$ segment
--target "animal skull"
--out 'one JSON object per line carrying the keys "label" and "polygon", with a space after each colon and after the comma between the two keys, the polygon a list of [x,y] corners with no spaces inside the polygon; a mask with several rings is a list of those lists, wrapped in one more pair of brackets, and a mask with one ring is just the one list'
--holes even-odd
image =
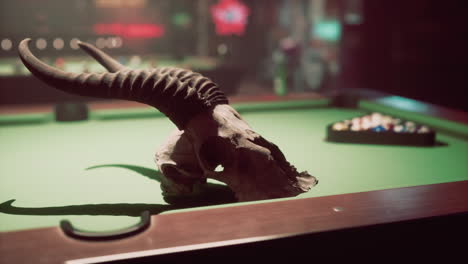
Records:
{"label": "animal skull", "polygon": [[[122,65],[100,50],[89,44],[80,42],[79,46],[87,52],[106,68],[110,73],[85,73],[79,74],[67,73],[43,63],[30,52],[28,45],[29,39],[21,41],[19,48],[20,57],[27,68],[37,77],[48,84],[60,90],[80,95],[138,101],[155,107],[168,116],[178,128],[156,154],[156,163],[163,175],[162,188],[164,196],[173,196],[191,194],[196,191],[198,185],[206,183],[206,179],[210,178],[226,183],[235,193],[239,201],[246,201],[294,196],[307,191],[317,183],[317,179],[306,172],[300,173],[287,161],[278,147],[252,130],[245,120],[229,105],[226,97],[213,82],[197,73],[184,69],[169,67],[163,67],[147,70],[132,70]],[[223,172],[216,171],[217,166],[223,166]]]}
{"label": "animal skull", "polygon": [[[247,201],[296,196],[301,193],[306,192],[317,183],[317,179],[306,172],[298,173],[294,167],[287,162],[283,154],[276,145],[268,141],[252,130],[245,120],[241,118],[238,112],[228,105],[217,105],[212,111],[199,114],[189,122],[185,130],[173,133],[167,142],[156,155],[156,163],[165,176],[172,181],[171,190],[175,195],[185,194],[189,191],[193,191],[193,185],[207,178],[211,178],[226,183],[235,193],[239,201]],[[216,166],[223,166],[223,171],[215,171]]]}

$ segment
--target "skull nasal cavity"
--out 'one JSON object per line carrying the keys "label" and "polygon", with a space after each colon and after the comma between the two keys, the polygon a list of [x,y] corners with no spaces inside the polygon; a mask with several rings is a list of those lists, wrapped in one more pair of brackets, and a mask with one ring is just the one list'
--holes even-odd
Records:
{"label": "skull nasal cavity", "polygon": [[232,160],[232,153],[230,153],[230,149],[231,149],[227,140],[219,137],[211,137],[202,144],[199,154],[202,161],[208,169],[213,170],[219,165],[223,165],[225,168]]}

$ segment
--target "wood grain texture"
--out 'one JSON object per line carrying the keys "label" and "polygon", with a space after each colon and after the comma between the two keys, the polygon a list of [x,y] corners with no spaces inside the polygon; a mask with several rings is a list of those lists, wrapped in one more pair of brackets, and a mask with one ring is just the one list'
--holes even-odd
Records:
{"label": "wood grain texture", "polygon": [[152,216],[152,225],[146,232],[130,238],[107,242],[85,242],[66,237],[58,227],[0,233],[0,263],[62,263],[67,260],[138,251],[214,242],[221,242],[234,239],[253,238],[263,236],[281,236],[299,234],[321,234],[337,230],[367,227],[378,225],[468,212],[468,181],[455,182],[339,195],[281,201],[269,201],[262,203],[157,215]]}

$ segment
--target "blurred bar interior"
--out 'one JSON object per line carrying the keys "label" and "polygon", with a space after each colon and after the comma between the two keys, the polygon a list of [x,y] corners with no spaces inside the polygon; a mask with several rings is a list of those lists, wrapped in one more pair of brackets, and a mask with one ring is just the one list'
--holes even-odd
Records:
{"label": "blurred bar interior", "polygon": [[371,89],[468,111],[467,79],[468,57],[466,50],[468,46],[465,1],[400,0],[396,1],[370,0],[66,0],[1,0],[0,8],[0,105],[50,103],[71,100],[94,100],[68,95],[50,88],[31,77],[17,56],[17,44],[27,36],[33,39],[33,52],[49,64],[70,72],[105,71],[102,67],[76,47],[76,40],[87,41],[102,49],[129,67],[142,68],[173,65],[192,69],[209,77],[219,83],[228,96],[275,95],[279,96],[296,93],[325,93],[350,89]]}

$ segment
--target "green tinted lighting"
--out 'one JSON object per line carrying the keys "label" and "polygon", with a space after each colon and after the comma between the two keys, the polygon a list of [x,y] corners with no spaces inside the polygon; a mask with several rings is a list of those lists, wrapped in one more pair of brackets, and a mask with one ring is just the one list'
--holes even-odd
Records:
{"label": "green tinted lighting", "polygon": [[314,36],[315,36],[321,39],[331,41],[338,41],[341,35],[341,25],[338,21],[334,20],[330,20],[328,21],[323,21],[316,23],[314,29]]}

